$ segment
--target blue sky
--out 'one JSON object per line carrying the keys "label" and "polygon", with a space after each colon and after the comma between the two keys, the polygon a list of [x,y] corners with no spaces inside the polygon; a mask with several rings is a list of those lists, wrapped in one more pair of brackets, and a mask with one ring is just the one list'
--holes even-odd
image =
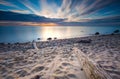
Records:
{"label": "blue sky", "polygon": [[[119,25],[120,23],[120,10],[119,6],[120,4],[120,0],[0,0],[0,10],[3,11],[8,11],[16,13],[25,14],[27,15],[32,14],[36,15],[41,17],[42,16],[48,19],[44,20],[43,22],[42,20],[43,24],[45,20],[47,23],[49,19],[52,23],[56,23],[60,25],[79,25],[83,24],[84,25],[85,23],[89,24],[102,23],[103,25],[106,24],[111,25],[111,22],[114,24]],[[0,20],[1,21],[0,24],[4,22],[4,25],[7,21],[7,23],[11,22],[11,17],[9,20],[4,19],[7,17],[2,17],[3,19],[1,19]],[[27,22],[24,20],[18,19],[20,25],[21,22]],[[53,18],[58,21],[58,23],[53,21]],[[59,20],[59,19],[63,19],[64,20]],[[39,22],[37,21],[36,21],[37,23]],[[105,20],[104,22],[102,21]],[[18,16],[17,18],[19,18]],[[110,20],[111,18],[111,21]]]}

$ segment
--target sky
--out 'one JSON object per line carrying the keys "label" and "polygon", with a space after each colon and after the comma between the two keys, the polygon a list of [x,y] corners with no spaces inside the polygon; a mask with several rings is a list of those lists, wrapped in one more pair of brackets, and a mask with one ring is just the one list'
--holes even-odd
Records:
{"label": "sky", "polygon": [[0,0],[0,26],[7,25],[21,25],[25,26],[29,25],[38,26],[59,26],[57,25],[64,26],[72,26],[89,25],[120,25],[120,0]]}

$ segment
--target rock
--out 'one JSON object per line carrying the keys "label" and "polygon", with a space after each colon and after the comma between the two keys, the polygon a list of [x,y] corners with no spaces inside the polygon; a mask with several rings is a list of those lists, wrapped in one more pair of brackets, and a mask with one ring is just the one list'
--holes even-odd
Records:
{"label": "rock", "polygon": [[12,62],[10,63],[9,63],[7,67],[11,68],[12,66],[13,68],[14,63]]}
{"label": "rock", "polygon": [[62,63],[63,66],[67,66],[71,64],[69,63]]}
{"label": "rock", "polygon": [[45,54],[44,57],[49,57],[49,55],[47,54]]}
{"label": "rock", "polygon": [[57,76],[53,79],[70,79],[66,76]]}
{"label": "rock", "polygon": [[8,76],[4,79],[14,79],[14,77],[10,76]]}
{"label": "rock", "polygon": [[37,75],[32,78],[30,79],[40,79],[41,77],[41,75]]}
{"label": "rock", "polygon": [[24,76],[28,75],[28,72],[24,70],[21,70],[16,73],[19,74],[20,77],[24,77]]}
{"label": "rock", "polygon": [[83,71],[83,68],[81,68],[81,71]]}
{"label": "rock", "polygon": [[44,69],[44,66],[38,66],[40,67],[36,67],[36,68],[32,70],[32,72],[36,72],[41,71]]}
{"label": "rock", "polygon": [[57,71],[56,69],[54,73],[59,74],[63,73],[64,72],[59,69],[57,69]]}
{"label": "rock", "polygon": [[16,57],[15,56],[14,61],[19,62],[25,59],[24,58],[23,56],[19,56],[21,57]]}
{"label": "rock", "polygon": [[5,68],[0,68],[0,73],[2,74],[8,71],[7,70],[6,68]]}
{"label": "rock", "polygon": [[53,60],[47,60],[48,63],[52,61]]}
{"label": "rock", "polygon": [[91,43],[93,41],[90,39],[86,39],[88,40],[82,40],[76,42],[78,43]]}
{"label": "rock", "polygon": [[72,78],[76,78],[75,74],[68,74],[67,76],[71,77]]}

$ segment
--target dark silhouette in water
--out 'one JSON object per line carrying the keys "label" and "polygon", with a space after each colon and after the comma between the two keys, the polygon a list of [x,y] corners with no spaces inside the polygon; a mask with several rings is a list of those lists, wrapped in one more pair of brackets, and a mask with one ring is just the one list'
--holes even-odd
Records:
{"label": "dark silhouette in water", "polygon": [[96,32],[95,35],[100,35],[100,33],[98,32]]}
{"label": "dark silhouette in water", "polygon": [[120,30],[115,30],[114,33],[119,33],[120,31]]}
{"label": "dark silhouette in water", "polygon": [[56,38],[58,37],[54,37],[54,40],[58,39]]}
{"label": "dark silhouette in water", "polygon": [[120,33],[120,30],[116,29],[118,30],[113,31],[113,33],[111,33],[111,35],[118,34]]}
{"label": "dark silhouette in water", "polygon": [[37,38],[37,40],[42,40],[39,38]]}
{"label": "dark silhouette in water", "polygon": [[50,37],[46,39],[49,41],[53,39]]}

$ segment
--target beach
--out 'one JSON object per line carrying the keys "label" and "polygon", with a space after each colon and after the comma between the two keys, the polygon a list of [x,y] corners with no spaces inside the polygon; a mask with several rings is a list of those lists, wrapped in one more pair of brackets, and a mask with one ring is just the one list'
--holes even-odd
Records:
{"label": "beach", "polygon": [[[120,79],[120,34],[115,34],[113,35],[96,35],[85,37],[81,37],[65,39],[59,39],[47,41],[33,42],[20,43],[8,44],[0,43],[0,79],[91,79],[101,79],[111,79]],[[97,70],[98,67],[98,71],[101,69],[103,73],[100,72],[96,74],[96,72],[90,71],[94,66],[96,67],[92,70]],[[93,78],[95,72],[96,76],[94,77]],[[108,78],[105,78],[105,76],[108,76]],[[98,77],[103,76],[100,78]],[[91,66],[91,67],[88,66],[92,65]],[[92,76],[89,75],[93,74],[92,75]],[[89,71],[91,72],[86,72]]]}

